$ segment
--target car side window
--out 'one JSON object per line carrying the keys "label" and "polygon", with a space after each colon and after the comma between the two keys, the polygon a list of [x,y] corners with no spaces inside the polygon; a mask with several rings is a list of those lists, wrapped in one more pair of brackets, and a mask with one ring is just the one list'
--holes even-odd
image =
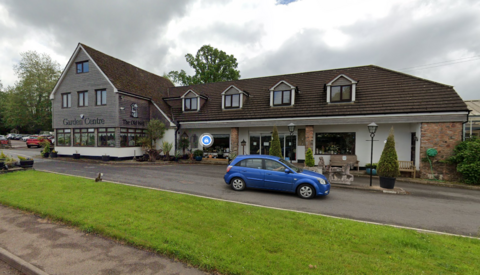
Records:
{"label": "car side window", "polygon": [[235,166],[247,167],[249,168],[262,169],[262,159],[246,159],[241,161]]}
{"label": "car side window", "polygon": [[284,171],[285,168],[286,167],[281,164],[275,161],[271,160],[265,160],[265,168],[266,170],[275,171]]}

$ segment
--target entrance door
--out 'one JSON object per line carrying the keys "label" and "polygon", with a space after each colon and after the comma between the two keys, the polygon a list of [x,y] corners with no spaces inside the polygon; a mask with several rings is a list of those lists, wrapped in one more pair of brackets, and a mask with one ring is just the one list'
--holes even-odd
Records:
{"label": "entrance door", "polygon": [[269,152],[271,144],[272,136],[270,135],[263,135],[262,133],[261,138],[261,154],[264,155],[269,155]]}
{"label": "entrance door", "polygon": [[250,155],[260,154],[260,136],[252,136],[251,134],[250,139]]}
{"label": "entrance door", "polygon": [[286,135],[285,153],[284,157],[285,155],[286,159],[287,157],[291,160],[296,160],[296,147],[297,149],[296,142],[296,136],[292,136],[288,135],[287,137]]}
{"label": "entrance door", "polygon": [[415,142],[416,137],[416,133],[414,132],[412,133],[411,134],[411,162],[412,160],[415,166],[415,157],[416,153],[415,155],[416,149],[416,140]]}

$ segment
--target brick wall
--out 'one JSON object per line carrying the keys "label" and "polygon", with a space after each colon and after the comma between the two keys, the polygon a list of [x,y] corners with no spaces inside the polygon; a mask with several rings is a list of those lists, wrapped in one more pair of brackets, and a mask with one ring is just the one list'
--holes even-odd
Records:
{"label": "brick wall", "polygon": [[231,130],[230,138],[231,140],[231,147],[230,149],[231,153],[234,153],[238,155],[239,139],[239,128],[237,127],[232,127]]}
{"label": "brick wall", "polygon": [[439,153],[433,158],[431,158],[433,167],[433,173],[436,174],[437,180],[441,174],[444,180],[456,180],[459,176],[454,165],[446,164],[438,161],[449,159],[448,158],[453,155],[453,150],[458,143],[462,141],[462,122],[448,122],[446,123],[422,123],[421,128],[420,160],[420,173],[422,178],[428,178],[428,174],[431,174],[430,163],[421,161],[426,157],[426,150],[430,148],[436,149]]}
{"label": "brick wall", "polygon": [[310,125],[307,125],[305,129],[305,152],[310,148],[311,148],[313,152],[314,149],[313,148],[314,130],[314,126]]}

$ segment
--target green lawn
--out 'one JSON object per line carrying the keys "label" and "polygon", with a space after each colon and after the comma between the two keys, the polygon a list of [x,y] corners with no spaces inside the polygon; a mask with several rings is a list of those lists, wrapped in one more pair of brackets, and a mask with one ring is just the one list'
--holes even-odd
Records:
{"label": "green lawn", "polygon": [[[449,273],[468,274],[478,274],[480,267],[480,241],[474,239],[419,233],[415,231],[292,212],[261,208],[165,192],[132,187],[102,182],[96,183],[92,180],[33,171],[0,175],[0,203],[35,212],[47,217],[78,226],[88,232],[95,232],[154,250],[207,270],[216,270],[224,274],[353,274],[390,273],[401,274],[445,274]],[[311,202],[328,204],[328,200]]]}

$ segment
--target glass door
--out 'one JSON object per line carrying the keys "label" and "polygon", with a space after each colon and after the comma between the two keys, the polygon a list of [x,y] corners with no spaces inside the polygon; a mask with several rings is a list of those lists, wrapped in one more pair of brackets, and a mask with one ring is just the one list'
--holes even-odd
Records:
{"label": "glass door", "polygon": [[250,155],[259,154],[260,154],[260,136],[252,136],[251,134],[250,139]]}
{"label": "glass door", "polygon": [[262,133],[261,138],[261,154],[264,155],[269,155],[269,152],[271,144],[272,136],[270,135],[263,135]]}
{"label": "glass door", "polygon": [[296,136],[294,135],[292,136],[288,135],[287,137],[286,135],[285,153],[284,157],[287,158],[289,158],[289,160],[296,160]]}

